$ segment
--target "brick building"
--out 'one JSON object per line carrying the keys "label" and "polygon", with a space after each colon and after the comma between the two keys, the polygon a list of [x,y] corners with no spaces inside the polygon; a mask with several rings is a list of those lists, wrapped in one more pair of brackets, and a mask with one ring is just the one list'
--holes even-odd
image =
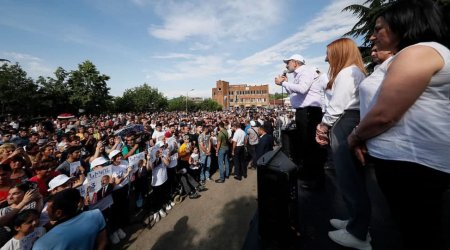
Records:
{"label": "brick building", "polygon": [[252,86],[247,84],[231,85],[226,81],[220,80],[216,82],[216,87],[212,89],[212,99],[221,105],[225,109],[236,107],[267,107],[270,105],[269,100],[269,85],[256,85]]}

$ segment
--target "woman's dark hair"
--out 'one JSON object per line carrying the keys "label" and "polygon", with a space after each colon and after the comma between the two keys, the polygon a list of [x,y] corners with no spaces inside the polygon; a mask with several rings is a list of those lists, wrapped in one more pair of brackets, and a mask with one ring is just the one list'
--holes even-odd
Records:
{"label": "woman's dark hair", "polygon": [[398,0],[388,5],[385,9],[381,11],[379,16],[384,18],[392,32],[398,36],[400,40],[397,50],[400,50],[411,45],[422,42],[438,42],[448,47],[449,47],[449,39],[447,22],[445,22],[441,7],[435,2],[431,0],[414,0],[410,1],[402,0]]}
{"label": "woman's dark hair", "polygon": [[37,210],[33,209],[28,209],[22,211],[16,215],[13,221],[13,227],[19,227],[28,220],[29,217],[33,215],[37,217],[39,217],[40,213]]}

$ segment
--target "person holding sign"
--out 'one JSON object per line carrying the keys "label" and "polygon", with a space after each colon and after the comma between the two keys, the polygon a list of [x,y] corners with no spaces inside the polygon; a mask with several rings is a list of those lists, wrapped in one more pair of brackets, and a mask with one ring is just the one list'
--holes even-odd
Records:
{"label": "person holding sign", "polygon": [[122,228],[128,224],[129,206],[128,196],[129,192],[129,176],[133,168],[128,167],[128,162],[125,160],[123,160],[122,152],[117,150],[112,150],[109,155],[112,171],[112,181],[115,185],[112,194],[113,200],[111,220],[111,232],[113,232],[111,239],[113,242],[117,242],[117,238],[124,239],[126,235]]}

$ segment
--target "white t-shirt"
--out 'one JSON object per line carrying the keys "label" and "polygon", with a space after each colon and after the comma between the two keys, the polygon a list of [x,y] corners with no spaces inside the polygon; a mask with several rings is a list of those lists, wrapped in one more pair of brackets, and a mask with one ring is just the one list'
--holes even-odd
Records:
{"label": "white t-shirt", "polygon": [[[414,162],[443,172],[450,173],[450,153],[449,155],[450,144],[450,50],[441,44],[433,42],[427,42],[418,44],[432,47],[441,55],[444,61],[444,67],[438,72],[432,76],[431,80],[424,91],[415,102],[397,123],[387,131],[367,141],[367,147],[370,155],[381,159]],[[379,91],[383,83],[379,78],[370,78],[362,83],[360,87],[361,101],[361,120],[378,100]],[[386,72],[389,65],[389,64],[382,64],[377,70],[381,73]],[[392,62],[396,59],[394,55]]]}
{"label": "white t-shirt", "polygon": [[167,173],[167,169],[163,162],[161,162],[158,166],[154,167],[152,173],[152,180],[151,185],[154,186],[159,186],[163,184],[167,181],[168,178]]}
{"label": "white t-shirt", "polygon": [[244,145],[246,134],[242,129],[238,128],[235,132],[232,141],[236,142],[236,146],[244,146]]}
{"label": "white t-shirt", "polygon": [[155,139],[156,143],[157,142],[161,141],[162,137],[164,137],[165,133],[164,131],[157,131],[155,130],[152,135],[152,139]]}
{"label": "white t-shirt", "polygon": [[32,247],[35,241],[46,233],[46,232],[45,228],[41,227],[36,227],[33,232],[24,237],[23,239],[19,240],[15,239],[14,237],[9,240],[0,250],[28,250],[32,249]]}

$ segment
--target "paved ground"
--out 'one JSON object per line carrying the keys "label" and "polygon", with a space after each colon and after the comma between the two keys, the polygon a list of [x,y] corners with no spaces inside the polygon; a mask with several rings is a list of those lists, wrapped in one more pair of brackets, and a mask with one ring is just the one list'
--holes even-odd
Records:
{"label": "paved ground", "polygon": [[[137,222],[124,230],[130,235],[125,242],[114,247],[116,249],[150,249],[154,250],[165,249],[212,249],[216,250],[225,249],[242,249],[249,227],[250,221],[253,217],[257,208],[256,174],[256,170],[249,170],[247,179],[240,181],[230,178],[224,184],[219,184],[212,182],[207,182],[206,186],[209,190],[201,193],[203,196],[196,200],[187,199],[182,202],[169,211],[167,217],[164,218],[152,228],[143,228],[141,223]],[[214,180],[218,176],[213,176]]]}

